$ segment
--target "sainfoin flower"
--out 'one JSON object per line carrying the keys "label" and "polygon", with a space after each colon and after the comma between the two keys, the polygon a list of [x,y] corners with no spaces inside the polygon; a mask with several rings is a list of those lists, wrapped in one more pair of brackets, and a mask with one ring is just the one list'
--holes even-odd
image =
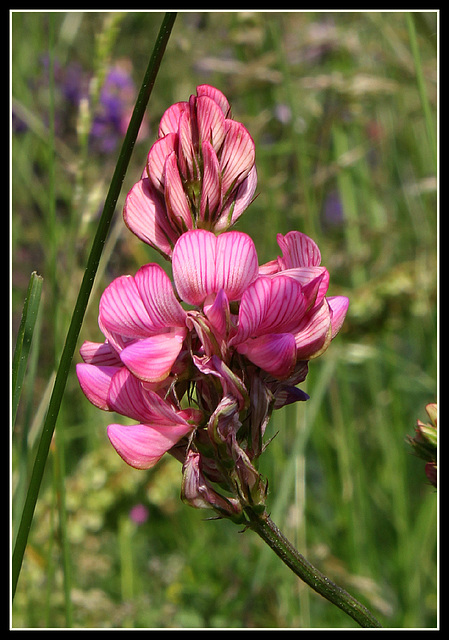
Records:
{"label": "sainfoin flower", "polygon": [[257,182],[254,141],[244,126],[230,117],[230,106],[225,96],[218,90],[208,85],[199,85],[197,89],[197,95],[184,102],[175,103],[163,114],[159,127],[159,138],[150,149],[142,179],[136,183],[127,196],[124,211],[125,223],[140,239],[154,247],[164,255],[170,257],[177,238],[185,231],[199,228],[221,232],[233,225],[253,199]]}
{"label": "sainfoin flower", "polygon": [[175,104],[164,113],[159,126],[159,138],[150,149],[143,177],[129,192],[124,209],[124,221],[133,232],[171,261],[172,278],[154,262],[143,266],[133,275],[117,277],[105,290],[99,304],[99,326],[105,341],[84,343],[80,351],[84,362],[76,366],[81,389],[96,407],[130,418],[135,424],[112,422],[108,428],[109,439],[121,457],[131,466],[141,469],[153,467],[167,451],[182,463],[182,499],[196,508],[211,507],[219,514],[240,522],[245,505],[263,505],[268,487],[254,464],[264,449],[263,439],[272,411],[309,397],[297,386],[307,377],[308,362],[324,353],[341,328],[349,304],[346,296],[327,296],[330,275],[321,262],[320,250],[312,239],[296,230],[277,237],[282,255],[261,266],[252,237],[239,231],[228,230],[252,200],[256,183],[254,144],[245,127],[230,118],[230,105],[223,94],[209,85],[201,85],[189,101]]}
{"label": "sainfoin flower", "polygon": [[[108,429],[109,438],[118,452],[129,464],[138,468],[152,467],[167,450],[179,457],[179,443],[184,441],[182,458],[195,441],[219,450],[222,442],[227,455],[235,456],[240,475],[249,478],[250,458],[241,445],[248,440],[248,415],[257,421],[258,429],[264,430],[271,408],[305,397],[292,388],[306,376],[307,361],[321,354],[340,329],[347,309],[347,298],[326,296],[330,274],[320,264],[320,254],[315,242],[296,231],[278,238],[283,255],[271,263],[259,267],[256,249],[252,240],[245,232],[229,231],[218,236],[206,230],[192,230],[181,235],[174,247],[172,265],[174,287],[161,267],[155,264],[144,265],[134,276],[119,277],[105,290],[100,301],[99,325],[106,338],[104,343],[84,343],[81,353],[85,362],[76,367],[81,386],[90,401],[100,408],[120,413],[137,421],[135,426],[111,424]],[[221,473],[215,463],[201,461],[204,475],[219,478]],[[189,458],[188,471],[192,468],[199,469],[197,458]],[[190,402],[195,398],[195,407],[182,404],[184,393]],[[251,453],[261,452],[252,439]],[[251,399],[258,393],[257,408]],[[191,481],[184,486],[191,488]]]}

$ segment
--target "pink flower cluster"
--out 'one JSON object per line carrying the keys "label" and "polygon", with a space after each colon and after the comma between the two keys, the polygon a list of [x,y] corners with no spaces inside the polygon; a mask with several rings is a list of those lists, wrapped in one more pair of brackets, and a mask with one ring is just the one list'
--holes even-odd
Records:
{"label": "pink flower cluster", "polygon": [[[134,276],[120,276],[107,287],[100,300],[99,325],[105,339],[102,343],[85,342],[80,350],[84,362],[77,365],[77,373],[83,393],[97,407],[129,417],[138,424],[109,424],[107,436],[125,462],[142,470],[153,466],[167,451],[183,463],[182,497],[194,507],[212,507],[222,515],[239,520],[245,504],[263,504],[266,486],[253,463],[262,451],[262,439],[272,410],[308,397],[296,386],[306,378],[309,360],[322,354],[339,331],[349,305],[346,297],[326,297],[330,273],[321,265],[321,254],[315,242],[297,230],[277,237],[282,255],[268,264],[260,265],[253,240],[245,233],[227,230],[238,218],[253,198],[256,181],[254,143],[244,126],[229,118],[229,104],[219,90],[202,84],[188,102],[173,104],[161,118],[159,138],[150,150],[144,177],[133,187],[126,200],[123,218],[136,235],[171,260],[173,281],[158,264],[143,265]],[[228,488],[226,495],[217,490],[217,483]]]}

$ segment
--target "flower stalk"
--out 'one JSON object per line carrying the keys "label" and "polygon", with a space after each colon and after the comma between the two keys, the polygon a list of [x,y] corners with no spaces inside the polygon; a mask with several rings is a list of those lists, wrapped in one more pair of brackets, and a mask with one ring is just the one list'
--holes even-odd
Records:
{"label": "flower stalk", "polygon": [[334,583],[302,556],[280,530],[265,511],[260,513],[251,507],[246,507],[244,511],[248,521],[248,527],[260,536],[284,563],[301,579],[314,590],[330,602],[338,607],[357,622],[362,628],[381,628],[381,625],[367,608],[342,588]]}

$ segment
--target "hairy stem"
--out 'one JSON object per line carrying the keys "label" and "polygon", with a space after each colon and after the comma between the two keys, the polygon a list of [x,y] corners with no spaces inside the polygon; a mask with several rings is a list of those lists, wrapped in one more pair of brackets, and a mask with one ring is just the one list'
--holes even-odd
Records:
{"label": "hairy stem", "polygon": [[249,521],[249,527],[258,534],[294,573],[319,594],[337,606],[357,622],[362,628],[381,628],[380,624],[369,610],[343,589],[332,582],[301,555],[279,529],[266,513],[258,514],[251,508],[246,508],[245,512]]}

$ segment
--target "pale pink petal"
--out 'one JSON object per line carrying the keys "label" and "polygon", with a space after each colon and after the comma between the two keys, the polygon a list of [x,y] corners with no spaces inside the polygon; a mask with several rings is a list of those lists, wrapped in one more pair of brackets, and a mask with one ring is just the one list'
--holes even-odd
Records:
{"label": "pale pink petal", "polygon": [[201,96],[206,95],[213,99],[220,107],[223,113],[227,118],[230,111],[230,105],[227,99],[223,93],[211,85],[204,84],[196,87],[197,92],[197,96]]}
{"label": "pale pink petal", "polygon": [[193,228],[193,220],[187,196],[183,188],[181,177],[179,173],[177,157],[174,151],[166,158],[165,169],[165,186],[164,193],[168,216],[173,226],[183,232]]}
{"label": "pale pink petal", "polygon": [[128,194],[125,202],[123,214],[125,224],[139,239],[157,249],[165,256],[170,256],[178,235],[171,226],[167,217],[166,211],[162,196],[155,189],[148,178],[144,178],[135,184]]}
{"label": "pale pink petal", "polygon": [[249,337],[258,336],[268,333],[287,333],[295,330],[300,323],[306,309],[306,300],[303,294],[301,284],[295,280],[279,274],[273,277],[260,276],[243,294],[240,306],[238,331],[232,342],[236,344],[243,342]]}
{"label": "pale pink petal", "polygon": [[121,362],[117,352],[107,341],[100,343],[85,341],[80,349],[80,354],[85,363],[101,366],[121,366]]}
{"label": "pale pink petal", "polygon": [[295,335],[298,360],[308,360],[319,356],[329,345],[332,333],[331,324],[331,314],[329,306],[325,300],[319,308],[305,316]]}
{"label": "pale pink petal", "polygon": [[266,334],[249,340],[244,343],[237,346],[237,351],[245,356],[254,364],[278,379],[287,378],[292,372],[296,362],[296,348],[295,339],[293,335],[289,333]]}
{"label": "pale pink petal", "polygon": [[206,222],[213,221],[215,210],[221,205],[221,179],[218,158],[212,146],[209,142],[204,141],[202,145],[203,169],[202,189],[200,207],[200,219]]}
{"label": "pale pink petal", "polygon": [[197,118],[199,138],[201,143],[205,141],[209,142],[217,153],[218,153],[223,143],[225,136],[225,118],[220,106],[208,96],[204,95],[197,98],[196,105]]}
{"label": "pale pink petal", "polygon": [[327,301],[331,309],[332,340],[340,330],[345,319],[349,304],[349,299],[344,296],[327,297]]}
{"label": "pale pink petal", "polygon": [[177,300],[174,293],[172,284],[169,277],[163,269],[158,264],[152,263],[143,266],[137,272],[134,279],[141,298],[152,324],[155,329],[161,329],[165,330],[169,327],[184,327],[186,314]]}
{"label": "pale pink petal", "polygon": [[170,133],[178,133],[179,120],[183,112],[189,109],[189,103],[185,101],[174,104],[167,109],[163,115],[160,121],[158,133],[159,137],[162,137]]}
{"label": "pale pink petal", "polygon": [[192,137],[192,127],[190,111],[188,110],[182,113],[180,118],[179,125],[178,145],[177,154],[180,172],[188,180],[193,180],[198,178],[199,174],[199,168],[197,163],[194,143]]}
{"label": "pale pink petal", "polygon": [[155,328],[152,324],[141,298],[135,281],[132,276],[122,276],[115,279],[106,289],[102,295],[99,307],[100,311],[99,318],[102,325],[107,331],[119,334],[123,336],[134,338],[143,338],[154,332]]}
{"label": "pale pink petal", "polygon": [[215,292],[223,288],[229,300],[230,301],[239,300],[249,285],[257,278],[259,269],[256,249],[253,241],[247,234],[235,231],[231,231],[217,236],[217,244],[215,262]]}
{"label": "pale pink petal", "polygon": [[283,276],[287,276],[292,278],[301,283],[303,287],[303,292],[307,300],[307,309],[320,305],[328,289],[329,283],[329,273],[325,267],[298,267],[284,270],[280,272]]}
{"label": "pale pink petal", "polygon": [[164,427],[142,424],[131,426],[125,426],[117,424],[110,424],[107,431],[109,439],[117,452],[127,464],[138,469],[147,469],[153,467],[167,451],[168,451],[182,438],[188,434],[193,428],[189,425],[177,425],[170,427]]}
{"label": "pale pink petal", "polygon": [[183,341],[187,333],[185,329],[179,329],[169,333],[154,335],[144,339],[134,342],[125,348],[120,355],[122,361],[129,370],[142,380],[150,382],[158,382],[167,378],[175,361],[181,350]]}
{"label": "pale pink petal", "polygon": [[249,133],[242,124],[232,120],[225,120],[226,130],[226,137],[221,151],[220,164],[222,172],[222,190],[224,197],[239,183],[247,177],[255,162],[255,147],[254,142]]}
{"label": "pale pink petal", "polygon": [[234,224],[251,203],[253,200],[255,191],[257,184],[257,172],[255,164],[248,175],[238,187],[231,193],[222,209],[220,217],[214,226],[214,230],[219,231],[225,229]]}
{"label": "pale pink petal", "polygon": [[177,149],[178,137],[175,133],[171,133],[162,138],[158,139],[153,145],[148,153],[147,164],[147,170],[148,176],[155,188],[161,192],[164,190],[165,176],[165,166],[167,157]]}
{"label": "pale pink petal", "polygon": [[320,265],[321,261],[321,255],[318,247],[314,241],[304,234],[298,231],[290,231],[284,236],[278,233],[277,240],[279,245],[284,255],[279,259],[283,269],[288,269],[296,267],[315,267]]}
{"label": "pale pink petal", "polygon": [[158,393],[148,388],[148,383],[144,383],[133,375],[129,370],[124,367],[113,378],[109,389],[108,402],[111,410],[141,422],[162,425],[184,424],[185,420],[183,416],[178,415],[170,404],[163,399]]}
{"label": "pale pink petal", "polygon": [[98,366],[90,364],[78,363],[76,366],[76,372],[82,390],[90,402],[102,410],[111,410],[108,401],[108,395],[112,380],[114,375],[121,370],[122,367],[110,366]]}
{"label": "pale pink petal", "polygon": [[182,300],[193,305],[200,305],[210,293],[216,292],[215,285],[215,270],[216,238],[214,233],[199,229],[181,235],[174,248],[172,264],[174,281],[178,294]]}
{"label": "pale pink petal", "polygon": [[224,338],[227,332],[229,326],[230,316],[229,301],[225,292],[222,288],[216,296],[212,296],[213,300],[211,304],[204,304],[203,310],[211,325],[214,333],[216,337]]}

